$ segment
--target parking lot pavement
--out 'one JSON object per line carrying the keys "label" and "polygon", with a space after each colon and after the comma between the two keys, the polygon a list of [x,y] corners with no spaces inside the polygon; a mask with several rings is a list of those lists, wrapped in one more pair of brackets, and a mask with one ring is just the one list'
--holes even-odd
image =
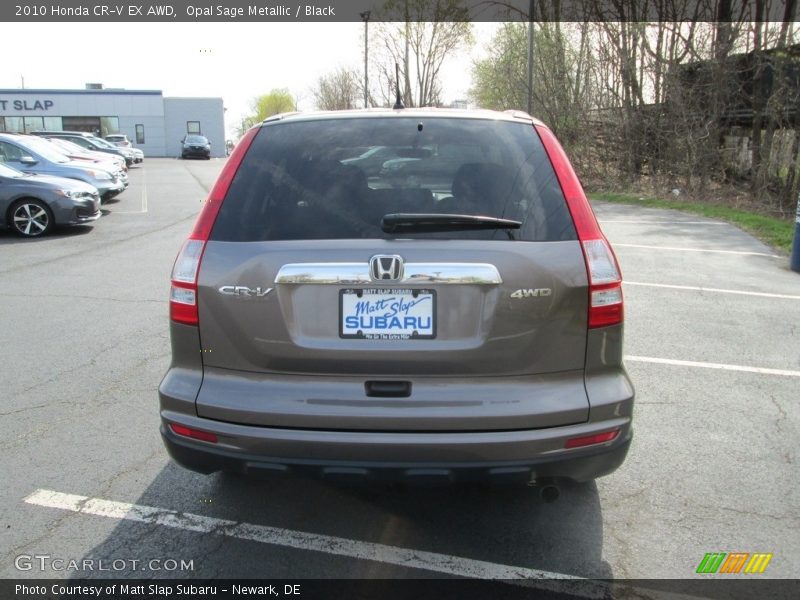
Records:
{"label": "parking lot pavement", "polygon": [[[0,232],[0,323],[4,359],[0,364],[0,409],[4,434],[0,442],[0,578],[76,576],[74,572],[15,568],[16,556],[45,554],[57,558],[122,560],[119,570],[80,572],[79,576],[212,577],[433,577],[469,575],[534,578],[553,574],[600,578],[692,577],[705,552],[773,552],[765,577],[797,577],[800,572],[800,489],[797,484],[798,394],[800,387],[800,277],[786,269],[787,259],[729,225],[668,211],[600,204],[594,207],[618,254],[625,277],[627,367],[636,386],[635,437],[628,459],[619,471],[592,484],[566,486],[559,501],[547,505],[528,489],[351,487],[301,480],[246,481],[222,475],[200,476],[170,463],[158,436],[157,386],[169,362],[166,300],[171,263],[223,161],[150,160],[131,172],[131,186],[88,231],[63,231],[47,239],[22,241]],[[184,570],[168,570],[152,559],[192,561]]]}

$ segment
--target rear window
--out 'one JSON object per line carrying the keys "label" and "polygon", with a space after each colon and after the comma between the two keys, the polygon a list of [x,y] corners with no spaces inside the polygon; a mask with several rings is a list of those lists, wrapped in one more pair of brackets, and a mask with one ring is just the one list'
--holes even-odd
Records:
{"label": "rear window", "polygon": [[574,227],[559,185],[540,140],[530,124],[489,120],[411,116],[407,117],[338,119],[273,123],[262,126],[238,170],[220,210],[210,239],[221,241],[253,241],[370,238],[387,239],[398,236],[381,231],[381,217],[391,213],[423,213],[483,215],[521,221],[520,230],[455,231],[443,233],[402,233],[402,238],[499,240],[556,241],[576,239]]}

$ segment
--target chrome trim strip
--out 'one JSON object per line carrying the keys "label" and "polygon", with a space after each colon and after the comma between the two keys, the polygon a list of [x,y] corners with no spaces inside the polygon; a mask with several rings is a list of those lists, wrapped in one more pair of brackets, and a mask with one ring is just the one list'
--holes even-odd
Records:
{"label": "chrome trim strip", "polygon": [[455,284],[498,285],[502,283],[502,279],[495,265],[484,263],[406,263],[402,283],[432,283]]}
{"label": "chrome trim strip", "polygon": [[274,280],[275,284],[359,285],[368,284],[396,286],[400,284],[435,284],[488,285],[498,285],[502,283],[502,279],[495,265],[483,263],[404,263],[404,277],[398,281],[373,281],[370,276],[368,263],[296,263],[282,266]]}
{"label": "chrome trim strip", "polygon": [[371,280],[367,263],[297,263],[282,266],[273,283],[280,284],[369,284]]}

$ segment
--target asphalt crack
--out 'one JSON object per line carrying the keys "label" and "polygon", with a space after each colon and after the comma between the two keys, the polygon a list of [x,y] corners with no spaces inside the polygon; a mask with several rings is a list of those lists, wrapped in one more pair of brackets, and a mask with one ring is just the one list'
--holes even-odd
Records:
{"label": "asphalt crack", "polygon": [[25,412],[32,410],[40,409],[50,407],[46,404],[32,406],[28,407],[24,407],[16,410],[0,413],[0,416],[9,416]]}
{"label": "asphalt crack", "polygon": [[[82,295],[60,294],[52,294],[48,293],[47,300],[54,298],[69,299],[90,300],[116,302],[123,303],[140,304],[149,303],[166,304],[169,300],[161,299],[130,299],[92,296]],[[30,300],[31,294],[0,293],[0,297],[19,298]]]}

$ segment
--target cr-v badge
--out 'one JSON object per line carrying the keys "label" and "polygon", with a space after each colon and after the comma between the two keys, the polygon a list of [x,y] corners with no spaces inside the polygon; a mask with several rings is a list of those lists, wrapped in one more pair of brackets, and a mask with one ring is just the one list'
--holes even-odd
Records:
{"label": "cr-v badge", "polygon": [[251,288],[244,286],[235,286],[230,285],[226,286],[223,286],[218,289],[221,294],[241,297],[263,297],[270,293],[273,288],[265,288],[259,287]]}

